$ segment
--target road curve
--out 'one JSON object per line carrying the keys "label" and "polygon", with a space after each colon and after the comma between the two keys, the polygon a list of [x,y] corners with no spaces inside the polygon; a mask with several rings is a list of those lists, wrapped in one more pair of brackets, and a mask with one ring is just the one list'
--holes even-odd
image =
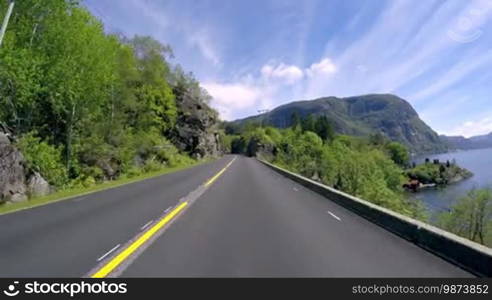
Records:
{"label": "road curve", "polygon": [[147,229],[189,193],[202,186],[202,193],[176,218],[163,234],[159,236],[122,271],[122,277],[273,277],[321,276],[327,277],[471,277],[469,273],[391,233],[282,176],[253,159],[237,156],[235,162],[225,169],[234,156],[226,156],[219,160],[190,169],[57,203],[0,216],[0,277],[82,277],[104,260],[109,260],[130,240]]}

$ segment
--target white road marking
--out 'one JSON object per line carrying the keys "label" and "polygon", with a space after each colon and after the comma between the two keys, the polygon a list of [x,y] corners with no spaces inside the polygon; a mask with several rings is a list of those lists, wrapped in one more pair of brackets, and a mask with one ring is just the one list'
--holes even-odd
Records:
{"label": "white road marking", "polygon": [[294,187],[293,190],[297,192],[298,191],[300,190]]}
{"label": "white road marking", "polygon": [[164,212],[165,213],[169,212],[170,209],[171,211],[172,207],[172,206],[168,207]]}
{"label": "white road marking", "polygon": [[140,229],[143,230],[149,226],[151,223],[152,225],[153,220],[150,220],[150,221],[141,227]]}
{"label": "white road marking", "polygon": [[117,245],[102,256],[96,261],[100,261],[102,260],[106,257],[111,253],[120,247],[120,244]]}
{"label": "white road marking", "polygon": [[329,211],[326,212],[331,215],[331,216],[339,221],[341,221],[341,219],[337,216],[336,215]]}

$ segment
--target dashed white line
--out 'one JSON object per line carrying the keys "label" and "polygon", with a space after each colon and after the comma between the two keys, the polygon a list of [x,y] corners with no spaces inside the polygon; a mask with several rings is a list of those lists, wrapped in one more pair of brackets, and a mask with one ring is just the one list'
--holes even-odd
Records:
{"label": "dashed white line", "polygon": [[164,212],[165,213],[169,212],[170,209],[171,211],[172,207],[172,206],[168,207]]}
{"label": "dashed white line", "polygon": [[329,214],[334,218],[339,221],[341,221],[341,218],[340,218],[331,212],[329,211],[326,212]]}
{"label": "dashed white line", "polygon": [[144,225],[139,229],[143,230],[146,229],[151,223],[152,225],[153,220],[150,220],[149,222]]}
{"label": "dashed white line", "polygon": [[117,245],[102,256],[98,259],[97,260],[97,261],[101,261],[102,260],[106,257],[111,253],[113,252],[120,247],[120,244]]}

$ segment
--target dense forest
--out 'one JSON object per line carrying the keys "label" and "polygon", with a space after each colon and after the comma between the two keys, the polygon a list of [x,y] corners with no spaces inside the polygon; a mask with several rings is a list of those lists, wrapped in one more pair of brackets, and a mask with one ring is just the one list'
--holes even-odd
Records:
{"label": "dense forest", "polygon": [[[188,164],[193,150],[178,148],[180,137],[176,131],[177,123],[184,113],[181,102],[187,101],[206,109],[212,120],[217,120],[217,113],[208,107],[209,96],[192,75],[184,72],[181,67],[170,63],[173,53],[170,47],[162,44],[150,37],[138,36],[130,38],[119,35],[105,33],[102,23],[76,1],[56,0],[23,0],[16,3],[0,52],[0,121],[17,136],[16,144],[23,154],[30,168],[40,173],[50,184],[58,189],[91,185],[97,182],[114,179],[123,176],[131,176],[165,167]],[[0,12],[6,12],[7,1],[0,1]]]}

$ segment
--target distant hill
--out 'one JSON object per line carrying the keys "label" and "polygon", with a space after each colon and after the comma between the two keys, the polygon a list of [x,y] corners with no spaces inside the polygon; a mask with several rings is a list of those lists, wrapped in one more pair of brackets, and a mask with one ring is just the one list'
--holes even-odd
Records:
{"label": "distant hill", "polygon": [[446,143],[447,143],[449,148],[452,149],[468,150],[471,149],[492,148],[492,133],[485,135],[477,136],[469,138],[466,138],[462,136],[447,136],[441,135],[440,138]]}
{"label": "distant hill", "polygon": [[400,142],[408,146],[414,153],[437,152],[447,151],[447,144],[440,139],[438,134],[420,119],[417,113],[407,101],[391,94],[372,94],[345,98],[329,97],[306,101],[299,101],[280,106],[266,113],[234,121],[233,124],[243,125],[249,122],[259,123],[280,128],[285,128],[292,125],[292,116],[295,111],[303,118],[308,115],[319,116],[325,115],[332,123],[336,133],[359,136],[366,136],[376,133],[382,133],[392,140]]}

